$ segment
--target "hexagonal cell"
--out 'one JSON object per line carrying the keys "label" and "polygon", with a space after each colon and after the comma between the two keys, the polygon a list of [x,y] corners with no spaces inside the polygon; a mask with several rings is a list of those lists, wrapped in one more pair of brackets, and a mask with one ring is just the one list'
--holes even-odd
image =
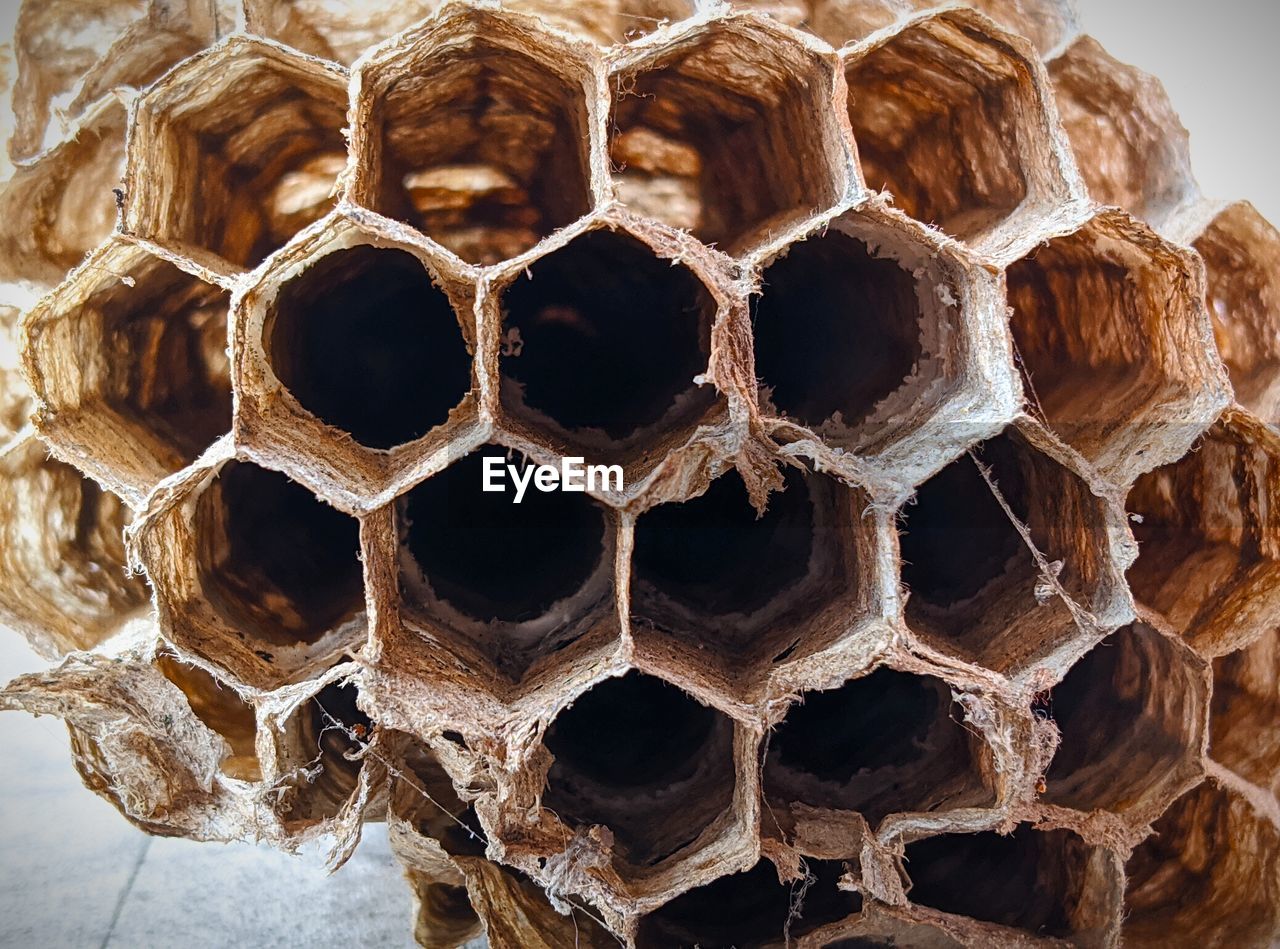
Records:
{"label": "hexagonal cell", "polygon": [[541,804],[571,829],[603,824],[611,832],[613,867],[625,878],[648,876],[715,839],[734,819],[731,812],[736,780],[734,724],[720,713],[701,704],[673,685],[635,672],[600,683],[557,716],[546,733],[545,743],[553,758]]}
{"label": "hexagonal cell", "polygon": [[1110,635],[1069,670],[1064,680],[1052,689],[1042,714],[1048,714],[1061,733],[1060,743],[1046,775],[1046,789],[1040,800],[1084,811],[1103,809],[1125,814],[1138,826],[1148,823],[1163,810],[1171,798],[1203,773],[1199,760],[1205,732],[1207,689],[1205,663],[1181,642],[1165,636],[1146,624],[1134,623]]}
{"label": "hexagonal cell", "polygon": [[346,204],[276,254],[237,298],[231,330],[236,442],[258,462],[282,470],[340,509],[363,515],[385,506],[405,489],[484,441],[487,430],[479,421],[480,384],[470,366],[476,339],[474,274],[460,274],[457,261],[400,225]]}
{"label": "hexagonal cell", "polygon": [[429,16],[441,5],[442,0],[290,0],[286,4],[273,0],[244,0],[245,25],[248,30],[279,41],[307,53],[336,61],[349,66],[369,47]]}
{"label": "hexagonal cell", "polygon": [[1210,781],[1180,798],[1154,826],[1154,831],[1133,853],[1125,867],[1127,878],[1123,935],[1125,946],[1153,947],[1211,945],[1270,945],[1280,920],[1280,833],[1273,822],[1237,793]]}
{"label": "hexagonal cell", "polygon": [[1118,862],[1105,848],[1090,846],[1069,830],[1039,830],[1028,824],[1021,824],[1007,836],[993,831],[938,835],[907,844],[904,863],[910,879],[909,899],[916,904],[1046,937],[1067,938],[1078,944],[1104,944],[1117,919],[1122,885]]}
{"label": "hexagonal cell", "polygon": [[263,341],[268,364],[284,387],[303,408],[325,424],[341,430],[368,448],[388,449],[417,440],[446,422],[471,389],[471,361],[464,332],[447,294],[439,287],[420,259],[406,250],[359,244],[324,255],[279,288],[264,324]]}
{"label": "hexagonal cell", "polygon": [[714,386],[696,384],[695,377],[707,371],[716,303],[696,273],[683,265],[660,257],[639,239],[612,230],[596,230],[583,234],[520,272],[501,294],[505,343],[502,348],[500,398],[509,428],[550,440],[557,453],[586,455],[592,461],[624,464],[629,470],[628,484],[662,460],[668,450],[680,444],[719,401]]}
{"label": "hexagonal cell", "polygon": [[505,0],[504,7],[537,16],[544,22],[576,35],[583,36],[603,45],[628,42],[693,15],[697,0],[596,0],[567,4],[552,0]]}
{"label": "hexagonal cell", "polygon": [[780,882],[778,868],[765,858],[749,870],[725,876],[682,895],[641,919],[635,945],[641,949],[675,946],[734,947],[746,949],[787,944],[825,925],[855,915],[863,903],[860,894],[837,887],[846,867],[838,861],[803,861],[804,878],[791,883]]}
{"label": "hexagonal cell", "polygon": [[195,467],[150,515],[139,531],[139,552],[154,586],[163,630],[178,646],[199,655],[248,685],[270,689],[327,667],[346,649],[364,642],[365,608],[357,521],[316,499],[309,491],[283,475],[244,461],[216,461],[208,467]]}
{"label": "hexagonal cell", "polygon": [[227,742],[228,753],[221,761],[220,770],[229,777],[247,781],[260,781],[263,775],[256,749],[257,728],[254,709],[229,685],[220,681],[204,669],[182,661],[173,653],[163,652],[157,655],[155,662],[161,673],[182,691],[196,717]]}
{"label": "hexagonal cell", "polygon": [[996,254],[1005,252],[1027,231],[1029,222],[1046,214],[1071,196],[1062,156],[1056,151],[1045,106],[1041,67],[1000,36],[987,35],[988,21],[961,10],[909,22],[903,29],[845,53],[845,73],[849,89],[848,108],[867,186],[889,191],[899,207],[917,219]]}
{"label": "hexagonal cell", "polygon": [[[1129,606],[1111,543],[1111,531],[1120,530],[1120,517],[1063,461],[1045,453],[1045,445],[1030,440],[1035,430],[1011,428],[951,464],[919,489],[914,500],[901,510],[902,581],[909,594],[904,614],[913,631],[939,648],[1005,673],[1015,673],[1049,656],[1081,635],[1059,589],[1100,618],[1126,614]],[[1018,523],[1024,524],[1053,577],[1048,577],[974,460],[989,469],[990,477]]]}
{"label": "hexagonal cell", "polygon": [[[926,443],[935,456],[940,444],[966,444],[997,410],[988,403],[1010,388],[1012,380],[988,380],[978,387],[978,377],[985,374],[978,324],[999,320],[995,288],[973,276],[966,263],[917,224],[894,213],[867,207],[847,213],[763,265],[760,291],[750,302],[760,409],[774,424],[776,438],[807,438],[810,431],[837,449],[883,456],[887,475],[913,482],[928,472],[917,470],[909,445]],[[984,391],[966,395],[967,383]],[[926,412],[934,424],[921,421]],[[792,431],[798,424],[809,431]]]}
{"label": "hexagonal cell", "polygon": [[1237,402],[1274,426],[1280,424],[1280,233],[1249,204],[1241,201],[1219,211],[1192,244],[1205,260],[1208,277],[1208,303],[1218,349],[1228,370]]}
{"label": "hexagonal cell", "polygon": [[160,480],[188,465],[231,427],[231,391],[227,350],[228,294],[131,245],[115,240],[93,254],[80,270],[34,308],[27,319],[25,361],[40,404],[36,426],[61,452],[136,506]]}
{"label": "hexagonal cell", "polygon": [[470,455],[412,489],[397,502],[401,621],[448,650],[477,655],[513,684],[519,682],[536,667],[579,640],[604,640],[617,636],[618,624],[613,594],[615,523],[602,507],[583,494],[566,491],[542,492],[531,480],[519,502],[508,472],[500,480],[506,491],[485,491],[487,458],[497,459],[493,464],[524,466],[503,449],[491,446]]}
{"label": "hexagonal cell", "polygon": [[1213,688],[1210,722],[1210,757],[1239,776],[1275,795],[1280,795],[1280,741],[1275,724],[1280,718],[1280,633],[1272,629],[1245,648],[1218,658],[1213,662]]}
{"label": "hexagonal cell", "polygon": [[286,778],[281,783],[281,812],[286,827],[308,825],[337,816],[356,791],[364,761],[360,753],[372,735],[374,723],[357,705],[358,689],[354,684],[340,680],[331,682],[299,706],[284,724],[283,733],[277,740],[281,758],[276,768]]}
{"label": "hexagonal cell", "polygon": [[837,123],[817,120],[834,102],[834,64],[757,19],[743,17],[700,24],[654,44],[639,44],[633,54],[621,56],[611,74],[616,96],[610,121],[610,154],[617,197],[636,212],[689,232],[734,254],[835,203],[843,196],[848,156]]}
{"label": "hexagonal cell", "polygon": [[182,63],[138,99],[128,150],[125,217],[127,230],[191,257],[222,274],[251,268],[288,241],[302,227],[320,218],[333,206],[333,186],[346,161],[346,71],[300,57],[285,48],[235,34],[213,48]]}
{"label": "hexagonal cell", "polygon": [[122,533],[130,517],[124,503],[70,466],[49,458],[46,447],[32,436],[13,442],[0,452],[0,510],[4,514],[0,536],[0,623],[22,633],[39,653],[51,658],[73,650],[91,650],[135,620],[145,621],[150,612],[146,584],[128,574]]}
{"label": "hexagonal cell", "polygon": [[1138,601],[1158,611],[1201,652],[1211,656],[1227,653],[1280,623],[1280,594],[1275,586],[1280,563],[1280,534],[1276,501],[1271,492],[1280,458],[1280,437],[1246,412],[1229,411],[1183,459],[1140,478],[1131,491],[1126,506],[1134,514],[1132,526],[1141,553],[1127,575]]}
{"label": "hexagonal cell", "polygon": [[1007,278],[1015,351],[1032,411],[1047,421],[1054,431],[1107,474],[1123,483],[1143,472],[1181,457],[1229,399],[1224,370],[1209,343],[1210,326],[1202,297],[1203,284],[1196,259],[1120,212],[1103,211],[1076,232],[1052,239],[1007,269]]}
{"label": "hexagonal cell", "polygon": [[827,647],[864,620],[874,608],[873,531],[863,516],[869,503],[866,495],[823,476],[788,468],[782,492],[771,494],[763,516],[751,504],[741,477],[734,471],[715,479],[705,493],[686,502],[664,504],[642,513],[635,524],[631,602],[633,634],[640,640],[660,642],[664,651],[675,650],[683,663],[736,688],[759,673]]}
{"label": "hexagonal cell", "polygon": [[18,70],[13,87],[13,128],[6,131],[9,153],[15,161],[27,161],[62,138],[67,125],[119,87],[143,88],[179,60],[234,28],[229,3],[188,0],[161,5],[145,0],[48,0],[21,5],[13,32],[13,55]]}
{"label": "hexagonal cell", "polygon": [[1198,198],[1199,190],[1191,169],[1189,138],[1158,79],[1116,60],[1092,37],[1080,37],[1048,66],[1061,118],[1091,196],[1102,204],[1118,206],[1159,229]]}
{"label": "hexagonal cell", "polygon": [[123,177],[127,110],[117,98],[109,98],[95,106],[63,141],[31,164],[19,166],[0,192],[0,216],[7,222],[0,234],[0,281],[34,281],[50,288],[60,281],[109,235],[116,223],[117,211],[110,185],[118,184]]}
{"label": "hexagonal cell", "polygon": [[985,785],[983,775],[984,745],[961,724],[960,716],[952,713],[951,688],[940,679],[881,668],[834,690],[806,693],[770,737],[763,779],[770,812],[779,820],[793,802],[817,808],[860,812],[873,827],[889,814],[908,812],[936,812],[953,808],[987,806],[994,803],[994,795]]}
{"label": "hexagonal cell", "polygon": [[367,207],[410,224],[470,263],[491,264],[523,253],[547,235],[583,216],[592,206],[591,164],[592,118],[587,103],[595,98],[594,76],[580,49],[537,30],[530,21],[487,10],[459,7],[445,19],[428,21],[362,64],[358,76],[360,117],[353,126],[352,146],[359,169],[352,196]]}

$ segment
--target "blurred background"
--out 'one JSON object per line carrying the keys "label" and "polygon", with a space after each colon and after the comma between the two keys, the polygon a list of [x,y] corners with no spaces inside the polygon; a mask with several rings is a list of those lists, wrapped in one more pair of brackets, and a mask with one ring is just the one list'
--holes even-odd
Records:
{"label": "blurred background", "polygon": [[[0,946],[134,947],[167,946],[413,946],[410,896],[387,846],[384,828],[371,825],[355,857],[333,877],[327,874],[317,853],[289,857],[262,846],[206,844],[147,837],[124,822],[113,808],[83,787],[70,763],[66,732],[59,722],[6,712],[0,719]],[[1172,3],[1149,0],[1077,0],[1085,27],[1114,55],[1160,77],[1190,133],[1194,165],[1205,194],[1216,199],[1249,198],[1269,219],[1280,222],[1280,186],[1276,173],[1280,130],[1275,101],[1280,89],[1280,5],[1273,0],[1188,0]],[[0,629],[0,682],[44,665],[16,635]],[[0,38],[11,35],[17,0],[0,0]]]}

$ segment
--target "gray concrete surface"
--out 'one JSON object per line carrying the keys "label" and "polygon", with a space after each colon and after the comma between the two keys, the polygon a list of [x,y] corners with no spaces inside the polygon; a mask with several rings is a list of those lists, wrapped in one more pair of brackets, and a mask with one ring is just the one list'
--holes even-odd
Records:
{"label": "gray concrete surface", "polygon": [[[262,846],[205,844],[147,836],[126,823],[116,810],[84,787],[70,764],[67,735],[59,721],[0,712],[0,946],[136,949],[227,947],[413,947],[410,893],[389,850],[383,825],[370,825],[354,857],[332,877],[317,853],[292,857]],[[16,635],[0,628],[0,682],[43,665]]]}

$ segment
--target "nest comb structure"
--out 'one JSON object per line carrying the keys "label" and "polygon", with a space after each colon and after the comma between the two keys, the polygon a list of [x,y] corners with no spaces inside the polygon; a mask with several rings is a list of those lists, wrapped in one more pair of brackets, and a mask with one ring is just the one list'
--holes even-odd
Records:
{"label": "nest comb structure", "polygon": [[[1157,82],[1111,59],[1058,0],[906,0],[397,2],[49,0],[23,4],[10,53],[0,257],[0,617],[57,665],[7,685],[0,705],[65,718],[83,780],[147,832],[211,840],[328,841],[337,865],[356,847],[364,821],[384,821],[418,899],[417,937],[424,946],[455,946],[483,932],[492,946],[1264,946],[1280,933],[1280,640],[1280,235],[1249,205],[1204,199],[1190,173],[1186,137]],[[624,489],[511,496],[480,491],[483,456],[551,464],[566,455],[623,467]]]}

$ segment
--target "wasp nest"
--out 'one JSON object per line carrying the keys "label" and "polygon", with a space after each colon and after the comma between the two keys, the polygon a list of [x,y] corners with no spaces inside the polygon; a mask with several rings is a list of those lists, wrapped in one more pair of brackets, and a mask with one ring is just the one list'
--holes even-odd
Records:
{"label": "wasp nest", "polygon": [[[15,35],[0,271],[6,341],[0,368],[0,617],[59,665],[9,684],[0,704],[66,719],[83,779],[146,831],[204,839],[327,840],[339,864],[369,821],[384,821],[420,903],[416,934],[424,946],[453,946],[484,931],[493,947],[660,946],[1265,945],[1280,933],[1280,641],[1280,235],[1248,205],[1207,202],[1189,174],[1186,137],[1156,81],[1110,59],[1057,0],[794,0],[737,4],[667,0],[397,2],[49,0],[24,4]],[[568,456],[621,469],[623,483],[513,498],[483,489],[486,457],[550,465]]]}

